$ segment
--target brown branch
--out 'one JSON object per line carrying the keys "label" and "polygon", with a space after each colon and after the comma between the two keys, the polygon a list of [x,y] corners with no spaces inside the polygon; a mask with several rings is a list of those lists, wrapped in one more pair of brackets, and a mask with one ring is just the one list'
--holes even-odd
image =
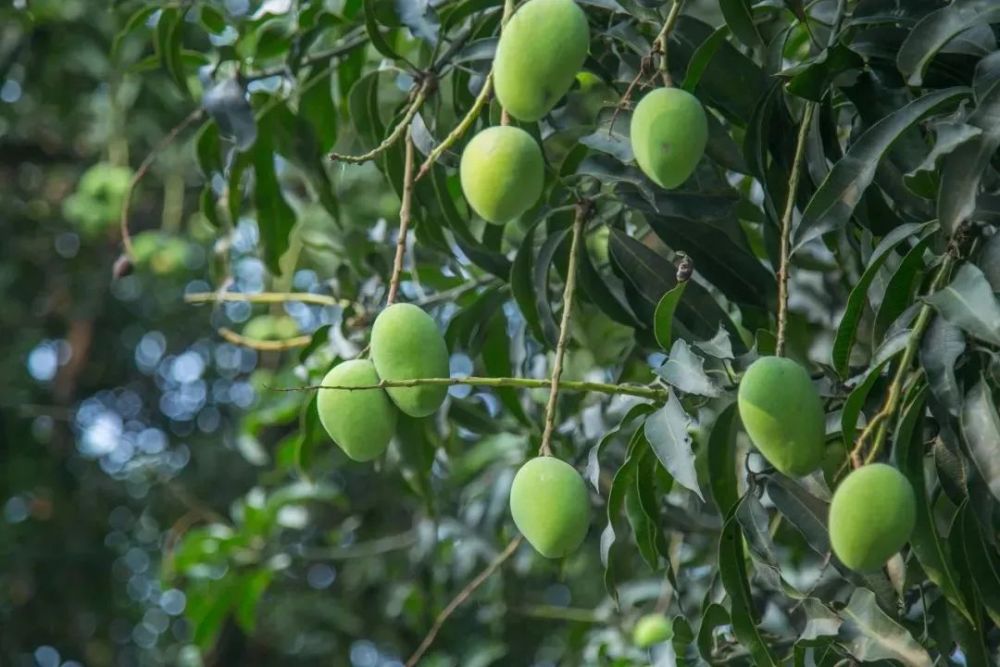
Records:
{"label": "brown branch", "polygon": [[128,227],[128,215],[131,201],[135,188],[148,171],[154,161],[176,138],[184,129],[201,118],[204,112],[199,108],[192,112],[166,134],[148,155],[143,160],[128,184],[123,201],[120,216],[120,228],[125,254],[130,260],[134,260],[134,256],[131,238]]}
{"label": "brown branch", "polygon": [[210,292],[206,293],[192,293],[184,296],[184,302],[193,304],[228,302],[268,303],[266,304],[297,302],[326,306],[355,307],[360,306],[349,300],[326,295],[304,292],[274,292],[252,293],[226,292]]}
{"label": "brown branch", "polygon": [[513,555],[523,539],[521,535],[512,540],[502,552],[482,571],[463,588],[448,604],[436,618],[431,628],[418,647],[406,662],[406,667],[415,667],[431,645],[445,622],[457,608],[465,602],[501,565]]}
{"label": "brown branch", "polygon": [[312,335],[303,335],[284,340],[272,341],[256,339],[244,336],[228,328],[222,327],[218,329],[219,335],[228,342],[239,346],[262,351],[281,351],[303,347],[307,346],[312,340]]}
{"label": "brown branch", "polygon": [[545,416],[545,424],[539,452],[541,455],[551,456],[551,437],[554,429],[559,386],[563,368],[563,360],[567,343],[576,281],[576,272],[580,241],[583,235],[583,227],[592,210],[592,202],[584,201],[577,204],[572,233],[572,239],[563,296],[563,310],[561,316],[560,328],[551,375],[551,386]]}
{"label": "brown branch", "polygon": [[781,222],[780,247],[780,264],[778,272],[778,315],[776,349],[776,356],[783,356],[784,352],[787,322],[788,298],[788,286],[790,267],[790,238],[796,193],[800,177],[801,165],[805,152],[808,130],[815,105],[809,101],[805,106],[799,129],[794,157],[788,184],[788,191],[786,203]]}
{"label": "brown branch", "polygon": [[411,211],[414,180],[414,144],[412,138],[412,133],[408,130],[405,141],[405,155],[403,187],[399,217],[400,223],[398,233],[392,273],[389,286],[386,305],[390,305],[395,302],[401,277],[405,252],[407,235],[412,216]]}

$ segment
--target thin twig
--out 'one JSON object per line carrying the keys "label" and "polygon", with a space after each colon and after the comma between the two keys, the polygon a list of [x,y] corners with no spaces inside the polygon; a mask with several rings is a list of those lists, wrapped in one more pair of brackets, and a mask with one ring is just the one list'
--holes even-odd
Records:
{"label": "thin twig", "polygon": [[[552,379],[544,379],[509,377],[486,377],[462,376],[445,378],[422,378],[392,381],[383,380],[376,384],[355,386],[341,385],[313,385],[293,387],[269,387],[275,391],[289,392],[322,390],[338,390],[355,391],[401,387],[432,386],[457,386],[461,385],[491,387],[506,387],[526,389],[538,389],[551,388]],[[626,395],[656,401],[666,401],[668,396],[666,390],[650,386],[562,380],[559,384],[562,390],[598,393],[610,395]]]}
{"label": "thin twig", "polygon": [[219,335],[228,342],[239,346],[262,351],[281,351],[303,347],[307,346],[312,340],[312,335],[303,335],[283,340],[273,341],[256,339],[245,336],[225,327],[218,328]]}
{"label": "thin twig", "polygon": [[442,155],[463,136],[474,123],[481,111],[488,101],[492,90],[493,71],[491,70],[487,75],[479,94],[465,116],[446,138],[434,148],[423,162],[414,180],[418,181],[424,177]]}
{"label": "thin twig", "polygon": [[339,299],[332,296],[303,292],[276,292],[254,293],[222,292],[210,292],[208,293],[192,293],[184,296],[184,302],[192,304],[198,304],[224,302],[242,302],[274,304],[281,303],[298,302],[324,306],[338,306],[344,308],[360,306],[347,299]]}
{"label": "thin twig", "polygon": [[130,259],[135,260],[131,238],[128,227],[128,215],[134,190],[138,184],[148,171],[154,161],[176,138],[183,130],[202,117],[204,111],[200,108],[193,111],[166,134],[140,164],[130,181],[124,195],[120,217],[120,230],[125,253]]}
{"label": "thin twig", "polygon": [[412,133],[408,130],[405,141],[405,155],[403,187],[399,217],[400,221],[393,266],[387,297],[387,306],[394,303],[397,295],[402,271],[406,245],[406,240],[411,219],[411,213],[414,176],[414,144],[412,138]]}
{"label": "thin twig", "polygon": [[685,0],[674,0],[673,4],[662,29],[658,35],[654,43],[654,52],[659,52],[661,56],[659,67],[660,72],[665,86],[672,86],[672,81],[668,69],[668,49],[667,49],[669,37],[678,20],[684,1]]}
{"label": "thin twig", "polygon": [[403,117],[390,134],[377,146],[368,152],[358,155],[331,153],[331,159],[352,164],[359,164],[376,159],[392,146],[409,131],[412,120],[425,101],[431,84],[431,79],[429,75],[418,88]]}
{"label": "thin twig", "polygon": [[406,662],[406,667],[414,667],[423,656],[433,642],[444,623],[458,607],[462,604],[507,560],[512,556],[522,541],[523,537],[519,536],[512,540],[502,552],[481,572],[464,587],[449,603],[436,618],[430,630],[418,647]]}
{"label": "thin twig", "polygon": [[796,147],[788,185],[787,199],[781,222],[780,239],[780,264],[778,272],[778,319],[776,349],[776,356],[783,356],[785,345],[788,303],[788,286],[790,267],[790,236],[797,189],[800,177],[801,167],[805,152],[808,131],[815,105],[809,101],[805,106],[798,134]]}
{"label": "thin twig", "polygon": [[401,533],[378,538],[368,541],[341,547],[320,547],[303,550],[298,556],[307,560],[348,560],[362,558],[369,558],[400,550],[406,549],[417,543],[418,535],[414,528]]}
{"label": "thin twig", "polygon": [[554,429],[560,378],[563,370],[563,360],[567,343],[576,281],[576,271],[580,240],[582,238],[584,225],[591,212],[592,202],[580,202],[577,206],[576,214],[573,225],[571,246],[563,295],[563,306],[559,333],[551,375],[550,392],[546,408],[544,429],[539,451],[541,455],[551,456],[551,437]]}

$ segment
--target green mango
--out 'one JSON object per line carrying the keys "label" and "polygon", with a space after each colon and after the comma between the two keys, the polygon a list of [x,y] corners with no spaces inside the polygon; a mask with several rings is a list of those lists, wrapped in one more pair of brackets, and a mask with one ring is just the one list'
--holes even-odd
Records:
{"label": "green mango", "polygon": [[[444,338],[432,317],[418,307],[411,304],[400,303],[389,306],[380,313],[373,324],[371,335],[371,357],[379,376],[385,381],[402,381],[423,378],[446,378],[450,376],[449,355]],[[411,417],[423,417],[431,414],[439,408],[447,394],[447,387],[442,385],[425,385],[413,387],[390,387],[386,389],[389,396],[400,410]]]}
{"label": "green mango", "polygon": [[878,569],[903,547],[910,538],[915,525],[916,515],[915,495],[911,484],[901,472],[886,464],[876,463],[863,466],[850,473],[835,491],[829,513],[829,532],[832,549],[839,559],[852,570],[863,572]]}
{"label": "green mango", "polygon": [[[375,459],[385,451],[396,429],[397,411],[383,389],[355,390],[341,390],[319,389],[317,399],[317,409],[320,421],[327,433],[349,458],[361,462]],[[354,359],[340,363],[328,372],[321,383],[326,386],[368,386],[378,384],[380,379],[371,360]]]}
{"label": "green mango", "polygon": [[460,176],[463,193],[473,210],[489,222],[502,224],[519,216],[536,203],[542,192],[544,181],[544,162],[540,148],[531,135],[519,128],[511,126],[494,126],[481,131],[469,141],[462,154],[460,166]]}
{"label": "green mango", "polygon": [[740,383],[738,393],[738,409],[748,435],[761,454],[779,471],[790,476],[804,476],[819,468],[825,456],[825,416],[820,398],[805,369],[790,359],[770,356],[758,359],[747,369]]}
{"label": "green mango", "polygon": [[590,521],[590,503],[584,480],[573,467],[559,459],[549,456],[541,456],[529,460],[517,472],[512,484],[510,496],[510,508],[513,519],[518,529],[539,554],[547,558],[559,558],[567,555],[579,547],[586,536]]}
{"label": "green mango", "polygon": [[669,640],[673,637],[672,621],[662,614],[653,613],[642,616],[637,622],[633,630],[633,642],[637,647],[645,649]]}
{"label": "green mango", "polygon": [[696,97],[679,88],[668,87],[655,89],[642,98],[632,114],[630,129],[631,144],[638,165],[647,176],[663,188],[670,189],[679,186],[692,174],[704,152],[708,136],[708,125],[704,109]]}
{"label": "green mango", "polygon": [[495,93],[502,107],[513,117],[524,122],[534,122],[546,115],[570,89],[586,58],[589,47],[589,29],[585,13],[573,0],[528,0],[516,11],[503,29],[497,46],[493,68]]}

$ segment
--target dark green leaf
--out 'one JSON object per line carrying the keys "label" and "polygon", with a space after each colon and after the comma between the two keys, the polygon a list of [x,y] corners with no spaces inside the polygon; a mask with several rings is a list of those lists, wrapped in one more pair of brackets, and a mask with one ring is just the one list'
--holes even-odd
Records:
{"label": "dark green leaf", "polygon": [[295,212],[286,201],[275,171],[275,151],[267,134],[261,134],[253,147],[252,155],[255,177],[254,198],[264,262],[270,272],[274,275],[281,275],[280,259],[289,246],[289,237],[296,220]]}
{"label": "dark green leaf", "polygon": [[993,0],[956,0],[948,6],[927,15],[911,30],[898,51],[896,59],[900,71],[907,79],[907,83],[913,86],[921,86],[924,69],[937,52],[955,36],[977,24],[987,24],[1000,21],[1000,9]]}
{"label": "dark green leaf", "polygon": [[968,95],[968,88],[957,87],[933,91],[913,101],[871,126],[852,144],[843,158],[835,164],[830,173],[817,190],[803,212],[802,218],[793,233],[794,241],[793,245],[796,250],[809,241],[846,224],[865,191],[873,180],[879,163],[886,152],[905,131],[934,110]]}
{"label": "dark green leaf", "polygon": [[738,501],[737,468],[740,464],[736,459],[736,439],[738,432],[737,406],[733,403],[720,413],[712,428],[708,443],[708,475],[713,499],[722,516],[727,516]]}
{"label": "dark green leaf", "polygon": [[937,400],[954,416],[959,416],[962,401],[961,390],[955,374],[955,363],[966,348],[964,336],[960,328],[939,317],[934,317],[923,338],[919,352],[920,363],[926,373],[931,390]]}
{"label": "dark green leaf", "polygon": [[750,0],[720,0],[719,6],[726,22],[735,36],[747,46],[751,48],[763,47],[764,42],[755,24]]}
{"label": "dark green leaf", "polygon": [[851,391],[843,406],[841,413],[841,430],[844,447],[849,451],[854,447],[858,418],[870,391],[875,383],[881,376],[882,372],[889,360],[885,359],[868,370],[864,378]]}
{"label": "dark green leaf", "polygon": [[682,392],[701,396],[716,397],[720,395],[721,391],[717,384],[704,370],[704,360],[692,352],[687,343],[682,339],[677,339],[672,346],[666,362],[654,372],[669,384]]}
{"label": "dark green leaf", "polygon": [[708,605],[702,615],[697,638],[697,644],[699,653],[704,660],[710,664],[714,663],[718,659],[714,654],[717,630],[731,624],[731,620],[728,611],[721,604],[713,603]]}
{"label": "dark green leaf", "polygon": [[979,382],[966,394],[962,409],[961,420],[962,431],[971,457],[983,479],[996,499],[1000,499],[1000,417],[997,413],[991,390],[985,379],[981,377]]}
{"label": "dark green leaf", "polygon": [[684,281],[677,284],[664,294],[657,305],[654,315],[654,333],[658,343],[664,350],[670,349],[672,338],[672,328],[674,316],[679,302],[689,281]]}
{"label": "dark green leaf", "polygon": [[981,271],[974,265],[966,263],[959,268],[950,284],[935,293],[925,297],[925,301],[933,306],[944,319],[976,338],[1000,346],[1000,307],[990,285]]}
{"label": "dark green leaf", "polygon": [[909,667],[931,667],[932,661],[925,649],[917,643],[907,630],[892,619],[876,604],[875,596],[871,591],[864,588],[856,588],[847,605],[841,612],[844,622],[840,629],[839,638],[854,658],[863,661],[890,660],[898,660]]}

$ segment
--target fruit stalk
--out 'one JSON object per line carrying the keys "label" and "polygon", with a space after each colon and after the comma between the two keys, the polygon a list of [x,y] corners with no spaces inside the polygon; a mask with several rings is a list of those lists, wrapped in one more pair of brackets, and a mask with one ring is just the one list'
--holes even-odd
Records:
{"label": "fruit stalk", "polygon": [[425,76],[403,117],[390,134],[377,146],[364,154],[354,155],[331,153],[331,159],[354,164],[360,164],[377,158],[397,142],[403,135],[408,133],[412,120],[425,101],[431,87],[433,78],[430,74]]}
{"label": "fruit stalk", "polygon": [[414,147],[411,130],[407,129],[405,143],[405,155],[403,187],[399,217],[400,221],[393,266],[387,297],[387,306],[393,304],[397,294],[402,271],[408,230],[411,219],[412,200],[414,177]]}
{"label": "fruit stalk", "polygon": [[788,283],[790,267],[790,238],[792,219],[795,207],[795,198],[800,176],[801,166],[804,156],[808,131],[815,105],[810,102],[805,105],[799,130],[794,157],[789,179],[787,199],[781,222],[780,247],[780,264],[778,272],[778,320],[777,325],[776,356],[783,356],[784,352],[787,322],[788,296]]}
{"label": "fruit stalk", "polygon": [[577,204],[572,233],[572,238],[566,278],[563,294],[563,306],[559,334],[551,376],[550,393],[546,408],[544,429],[539,454],[551,456],[551,436],[554,429],[556,409],[560,380],[563,368],[563,360],[568,337],[576,279],[577,258],[584,225],[590,214],[592,203],[585,201]]}
{"label": "fruit stalk", "polygon": [[672,81],[668,69],[668,54],[667,45],[669,37],[680,15],[684,0],[675,0],[662,28],[655,40],[653,46],[653,51],[660,53],[661,57],[659,65],[659,69],[665,86],[672,86]]}
{"label": "fruit stalk", "polygon": [[[356,391],[360,390],[383,389],[398,387],[436,386],[456,386],[460,385],[494,387],[506,387],[526,389],[548,388],[552,386],[552,379],[542,379],[511,377],[485,377],[464,376],[443,378],[423,378],[393,381],[383,380],[376,384],[360,386],[316,385],[283,388],[273,387],[277,391],[302,391],[326,389]],[[559,387],[564,390],[599,393],[610,395],[625,395],[657,401],[666,401],[668,392],[658,388],[639,385],[602,383],[586,381],[559,381]]]}
{"label": "fruit stalk", "polygon": [[445,151],[457,142],[474,123],[480,112],[488,101],[492,90],[492,82],[493,74],[492,69],[487,75],[480,92],[469,110],[459,123],[430,153],[422,164],[415,178],[418,181],[423,178]]}
{"label": "fruit stalk", "polygon": [[449,603],[436,618],[430,630],[418,647],[406,662],[406,667],[414,667],[419,661],[433,642],[444,623],[456,609],[468,599],[504,562],[512,556],[524,538],[518,535],[507,546],[488,566],[466,585]]}
{"label": "fruit stalk", "polygon": [[[865,464],[871,463],[879,453],[887,436],[889,423],[893,420],[901,399],[903,382],[916,355],[925,329],[929,325],[933,310],[930,304],[924,303],[921,307],[909,336],[906,347],[889,388],[884,407],[880,412],[881,418],[877,418],[878,426],[872,448],[865,459]],[[929,294],[939,290],[949,275],[956,259],[955,254],[949,251],[945,256],[928,290]],[[856,464],[859,454],[859,449],[864,443],[864,432],[851,456]]]}

